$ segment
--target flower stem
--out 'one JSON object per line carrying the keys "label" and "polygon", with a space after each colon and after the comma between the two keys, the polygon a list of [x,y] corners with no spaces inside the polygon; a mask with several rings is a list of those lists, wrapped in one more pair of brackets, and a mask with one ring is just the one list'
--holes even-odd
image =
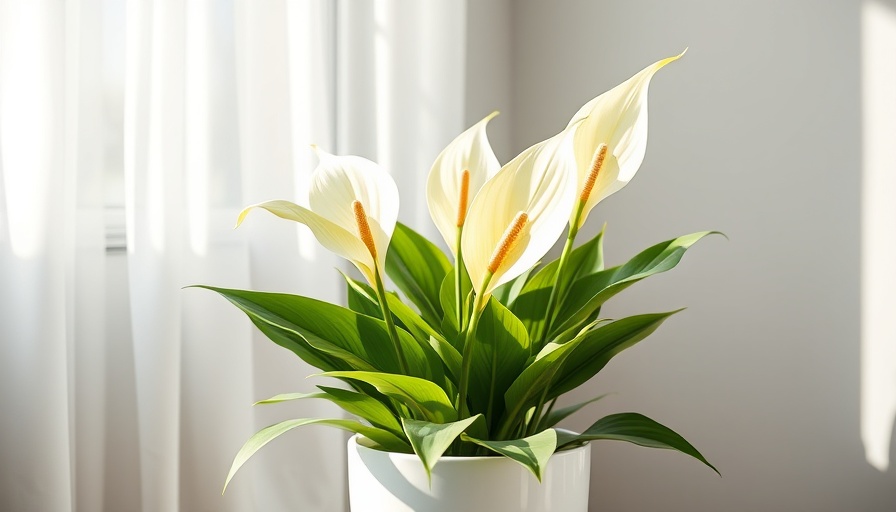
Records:
{"label": "flower stem", "polygon": [[[464,333],[464,338],[462,362],[461,376],[458,388],[459,393],[458,396],[457,408],[460,419],[464,419],[470,416],[466,401],[467,397],[472,359],[472,351],[475,340],[475,333],[481,313],[484,308],[484,300],[488,296],[477,295],[474,301],[469,323]],[[487,274],[483,285],[480,289],[485,289],[489,280],[491,279],[491,274]]]}
{"label": "flower stem", "polygon": [[[546,310],[544,325],[537,348],[539,351],[548,341],[556,314],[557,302],[560,296],[566,292],[566,282],[562,278],[563,271],[568,262],[579,228],[579,222],[586,204],[585,200],[580,200],[577,205],[576,213],[569,225],[568,235],[556,270],[554,283],[551,292]],[[549,381],[545,386],[544,390],[536,405],[534,413],[529,424],[524,432],[530,435],[536,432],[541,422],[540,418],[551,383]]]}
{"label": "flower stem", "polygon": [[580,201],[577,207],[576,214],[569,226],[568,235],[558,265],[555,275],[555,279],[546,309],[544,326],[540,338],[537,349],[540,350],[547,341],[556,314],[555,310],[561,292],[565,293],[565,282],[561,281],[562,273],[568,261],[579,228],[578,224],[585,206],[585,202]]}
{"label": "flower stem", "polygon": [[403,375],[409,375],[408,365],[404,354],[399,336],[393,320],[391,312],[388,304],[385,290],[378,267],[374,269],[375,277],[375,282],[378,299],[380,304],[384,319],[386,323],[389,334],[392,340]]}
{"label": "flower stem", "polygon": [[463,259],[461,247],[461,238],[463,226],[457,228],[456,245],[456,249],[455,282],[455,296],[456,318],[459,332],[463,330],[463,324],[464,316],[463,307],[465,298],[462,291],[462,280],[463,276],[466,271]]}

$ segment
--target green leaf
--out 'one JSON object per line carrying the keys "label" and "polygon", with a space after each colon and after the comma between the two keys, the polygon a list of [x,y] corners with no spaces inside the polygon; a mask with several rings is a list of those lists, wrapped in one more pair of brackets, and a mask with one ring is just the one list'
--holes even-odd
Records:
{"label": "green leaf", "polygon": [[274,404],[289,401],[310,398],[318,398],[325,399],[327,398],[327,394],[323,392],[316,392],[312,393],[293,393],[279,394],[267,399],[261,400],[254,403],[253,405],[259,405]]}
{"label": "green leaf", "polygon": [[367,383],[373,386],[380,392],[404,404],[420,418],[429,420],[435,423],[445,423],[457,420],[457,412],[443,389],[431,381],[410,376],[386,373],[355,371],[337,371],[320,374],[324,376],[356,380]]}
{"label": "green leaf", "polygon": [[386,273],[398,287],[417,306],[426,322],[434,326],[440,325],[443,315],[440,299],[440,286],[446,275],[452,266],[443,252],[436,246],[404,224],[397,223],[390,244],[386,260]]}
{"label": "green leaf", "polygon": [[587,441],[604,439],[625,441],[646,447],[676,450],[691,456],[702,462],[720,475],[719,471],[704,458],[702,454],[681,436],[670,429],[647,417],[637,413],[621,413],[604,417],[595,423],[580,435],[566,434],[561,434],[560,447],[571,444]]}
{"label": "green leaf", "polygon": [[[287,331],[300,336],[306,341],[305,345],[324,362],[353,360],[349,364],[338,365],[337,368],[357,368],[360,360],[380,371],[398,373],[402,371],[391,339],[384,321],[322,301],[294,295],[208,287],[202,286],[220,294],[246,313],[257,326],[258,320],[274,327],[279,331]],[[438,380],[438,375],[434,375],[429,360],[419,344],[406,331],[398,329],[399,338],[412,375],[424,378]],[[273,341],[280,343],[283,332],[277,332]],[[318,368],[329,370],[333,368],[333,363]],[[262,329],[266,336],[271,329]],[[320,355],[328,356],[324,361]]]}
{"label": "green leaf", "polygon": [[502,427],[506,431],[509,422],[513,421],[542,397],[549,400],[578,385],[597,373],[615,354],[639,341],[655,330],[663,320],[675,312],[634,316],[601,325],[591,330],[585,330],[568,342],[561,344],[553,342],[547,344],[538,354],[535,359],[519,376],[511,385],[505,395],[507,413],[504,417]]}
{"label": "green leaf", "polygon": [[643,251],[623,265],[588,275],[576,281],[572,286],[562,306],[553,330],[558,332],[584,322],[610,298],[635,283],[649,276],[670,270],[678,264],[688,248],[701,239],[711,234],[722,234],[714,231],[705,231],[691,234],[657,244]]}
{"label": "green leaf", "polygon": [[539,266],[536,265],[526,271],[510,281],[500,286],[493,291],[492,296],[496,298],[503,305],[507,306],[513,303],[522,291],[530,276]]}
{"label": "green leaf", "polygon": [[293,330],[286,329],[266,322],[260,318],[249,315],[250,320],[264,335],[278,345],[290,350],[311,366],[327,371],[350,369],[347,364],[318,351],[309,345],[305,339]]}
{"label": "green leaf", "polygon": [[500,438],[507,434],[511,425],[541,397],[561,367],[565,360],[582,338],[576,338],[564,344],[548,343],[541,351],[533,362],[523,370],[510,386],[504,395],[506,412],[502,420],[501,428],[496,435]]}
{"label": "green leaf", "polygon": [[482,313],[475,334],[475,343],[471,349],[470,388],[468,395],[471,413],[484,413],[490,430],[493,425],[489,423],[500,417],[504,411],[504,394],[526,365],[529,354],[529,338],[524,326],[508,309],[495,299],[491,298]]}
{"label": "green leaf", "polygon": [[391,451],[407,453],[411,451],[411,447],[403,440],[384,430],[367,426],[353,420],[335,419],[296,419],[285,421],[265,428],[255,434],[244,444],[235,457],[224,485],[224,491],[235,474],[245,462],[261,448],[274,439],[291,430],[304,425],[319,424],[327,425],[360,434],[371,439],[387,450]]}
{"label": "green leaf", "polygon": [[346,281],[347,305],[352,311],[379,319],[383,319],[382,312],[375,297],[375,293],[369,285],[363,284],[353,279],[343,272],[340,273]]}
{"label": "green leaf", "polygon": [[543,418],[539,424],[539,429],[550,428],[554,426],[564,419],[577,412],[584,407],[609,395],[611,393],[605,393],[589,400],[559,409],[553,410]]}
{"label": "green leaf", "polygon": [[527,281],[519,296],[511,305],[511,309],[521,320],[526,327],[532,340],[541,340],[545,326],[546,313],[545,309],[556,282],[559,288],[556,307],[561,310],[573,282],[603,269],[603,248],[602,243],[604,230],[587,242],[571,251],[566,265],[563,270],[563,274],[560,279],[556,279],[556,273],[559,267],[559,259],[548,264]]}
{"label": "green leaf", "polygon": [[464,435],[462,439],[475,443],[520,463],[532,472],[540,482],[544,471],[551,456],[556,450],[558,440],[556,430],[548,429],[534,435],[521,439],[502,441],[489,441],[477,439]]}
{"label": "green leaf", "polygon": [[455,422],[441,424],[402,418],[402,424],[404,428],[404,432],[410,441],[411,445],[423,464],[428,477],[431,481],[431,471],[439,459],[455,440],[459,436],[465,431],[476,421],[483,419],[480,414],[466,419]]}
{"label": "green leaf", "polygon": [[368,421],[373,425],[389,431],[400,437],[403,433],[401,425],[389,408],[376,399],[365,394],[343,389],[323,386],[317,386],[322,392],[308,393],[298,393],[280,394],[268,399],[257,402],[256,405],[278,403],[291,400],[311,398],[328,400],[337,405],[347,412]]}
{"label": "green leaf", "polygon": [[[442,364],[447,368],[455,380],[460,374],[462,358],[459,352],[445,340],[441,333],[434,329],[396,295],[392,293],[387,293],[388,305],[397,325],[407,330],[420,344],[430,363],[433,376],[432,381],[442,382],[443,371]],[[353,279],[343,274],[349,288],[349,302],[351,307],[353,295],[357,304],[351,308],[359,312],[371,309],[377,313],[376,318],[382,318],[380,306],[374,291],[369,285]]]}
{"label": "green leaf", "polygon": [[[440,286],[440,302],[444,312],[444,317],[441,323],[442,330],[447,338],[456,348],[460,349],[458,333],[462,330],[458,325],[457,314],[455,280],[455,268],[448,272]],[[464,319],[469,319],[470,296],[472,288],[472,285],[467,274],[464,274],[461,285],[461,291],[465,298],[463,316]]]}
{"label": "green leaf", "polygon": [[597,374],[615,355],[639,342],[651,334],[668,318],[681,310],[671,312],[631,316],[605,324],[597,328],[586,332],[581,336],[570,354],[554,377],[547,398],[550,399],[561,395],[581,385]]}

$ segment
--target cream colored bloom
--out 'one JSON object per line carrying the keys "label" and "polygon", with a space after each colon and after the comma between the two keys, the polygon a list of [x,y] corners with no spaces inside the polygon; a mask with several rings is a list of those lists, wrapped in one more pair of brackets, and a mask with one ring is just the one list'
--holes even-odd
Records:
{"label": "cream colored bloom", "polygon": [[320,160],[319,164],[312,174],[307,207],[283,200],[268,201],[247,207],[238,216],[237,227],[241,224],[250,210],[254,208],[262,208],[282,218],[302,223],[309,227],[319,242],[329,250],[351,261],[365,276],[371,284],[375,283],[376,272],[384,273],[386,252],[397,220],[399,205],[398,189],[392,177],[376,163],[358,156],[335,156],[315,148]]}
{"label": "cream colored bloom", "polygon": [[575,201],[575,162],[572,150],[572,130],[565,131],[524,151],[505,166],[483,186],[471,204],[462,238],[464,260],[476,293],[482,296],[489,294],[495,288],[519,275],[537,263],[547,252],[563,232],[567,223],[568,213]]}
{"label": "cream colored bloom", "polygon": [[457,258],[457,232],[464,224],[470,202],[482,186],[500,169],[500,165],[490,146],[486,132],[487,123],[499,113],[496,111],[469,128],[453,140],[437,157],[431,169],[427,182],[427,202],[432,219],[445,240],[453,255]]}
{"label": "cream colored bloom", "polygon": [[[600,201],[624,187],[634,176],[642,163],[646,150],[648,127],[648,90],[650,82],[655,73],[667,64],[680,58],[682,54],[661,60],[647,67],[626,81],[585,104],[570,121],[569,126],[580,123],[576,131],[573,144],[578,172],[578,195],[586,201],[576,228],[583,224],[592,208]],[[596,165],[602,144],[607,146],[606,156],[598,170]],[[576,218],[578,206],[570,214],[570,222]],[[586,190],[590,180],[591,190]]]}

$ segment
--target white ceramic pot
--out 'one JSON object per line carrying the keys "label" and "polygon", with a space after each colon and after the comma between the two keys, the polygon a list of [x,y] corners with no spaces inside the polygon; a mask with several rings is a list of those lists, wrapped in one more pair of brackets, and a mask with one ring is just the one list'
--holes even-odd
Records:
{"label": "white ceramic pot", "polygon": [[509,511],[530,512],[587,512],[590,474],[590,444],[556,453],[551,457],[541,483],[524,466],[504,457],[442,457],[433,469],[431,487],[421,462],[416,455],[385,452],[360,445],[356,434],[348,440],[348,469],[351,512],[400,512],[409,511],[442,512],[505,512]]}

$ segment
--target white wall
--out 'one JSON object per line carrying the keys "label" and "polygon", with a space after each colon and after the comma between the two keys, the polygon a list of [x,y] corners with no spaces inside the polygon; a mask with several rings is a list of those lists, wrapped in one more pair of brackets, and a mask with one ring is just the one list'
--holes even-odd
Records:
{"label": "white wall", "polygon": [[[723,473],[722,479],[686,456],[607,441],[594,448],[592,507],[602,511],[821,511],[896,510],[896,471],[881,473],[866,463],[860,437],[860,184],[861,180],[860,1],[689,1],[642,0],[500,2],[471,7],[470,44],[468,115],[470,124],[509,97],[509,117],[496,119],[491,132],[503,162],[511,155],[502,147],[507,136],[513,153],[558,131],[580,105],[652,62],[690,47],[687,56],[658,73],[651,91],[650,141],[645,164],[631,185],[599,206],[587,225],[592,234],[607,220],[607,258],[612,265],[659,241],[701,229],[722,229],[731,239],[711,238],[698,244],[675,271],[642,283],[619,297],[606,313],[612,317],[689,306],[643,343],[616,358],[601,375],[569,398],[583,399],[608,391],[619,391],[570,423],[580,429],[602,415],[624,411],[640,411],[677,430],[696,445]],[[509,31],[510,47],[501,42],[500,33]],[[495,68],[510,72],[509,84]]]}

